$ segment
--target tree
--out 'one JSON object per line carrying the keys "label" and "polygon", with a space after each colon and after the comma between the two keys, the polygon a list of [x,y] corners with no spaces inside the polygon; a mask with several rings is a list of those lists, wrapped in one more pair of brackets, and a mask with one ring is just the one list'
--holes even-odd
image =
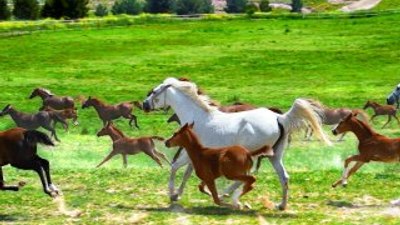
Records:
{"label": "tree", "polygon": [[173,3],[174,3],[173,0],[146,0],[146,12],[153,13],[169,13],[172,11]]}
{"label": "tree", "polygon": [[269,0],[261,0],[259,6],[260,11],[263,12],[267,12],[271,11],[271,7],[269,5]]}
{"label": "tree", "polygon": [[114,15],[121,14],[126,14],[135,15],[140,14],[143,10],[143,4],[137,0],[117,0],[112,7],[111,11]]}
{"label": "tree", "polygon": [[202,14],[205,13],[210,13],[214,12],[214,8],[211,0],[177,0],[175,4],[175,12],[179,15]]}
{"label": "tree", "polygon": [[89,9],[87,5],[88,5],[88,0],[46,0],[45,4],[42,9],[41,14],[41,16],[45,18],[48,17],[59,19],[63,17],[67,19],[74,19],[86,17],[88,14]]}
{"label": "tree", "polygon": [[226,3],[226,8],[224,10],[228,13],[241,13],[245,12],[247,4],[248,4],[248,0],[227,0]]}
{"label": "tree", "polygon": [[97,5],[95,9],[95,15],[100,17],[107,16],[108,14],[108,10],[106,6],[100,3],[100,4]]}
{"label": "tree", "polygon": [[11,14],[10,10],[7,5],[7,0],[0,0],[0,20],[8,20],[10,18]]}
{"label": "tree", "polygon": [[303,5],[302,0],[292,0],[292,12],[301,12],[301,10]]}
{"label": "tree", "polygon": [[33,20],[38,19],[39,15],[39,5],[37,1],[35,0],[14,0],[14,5],[13,14],[17,19],[28,20]]}

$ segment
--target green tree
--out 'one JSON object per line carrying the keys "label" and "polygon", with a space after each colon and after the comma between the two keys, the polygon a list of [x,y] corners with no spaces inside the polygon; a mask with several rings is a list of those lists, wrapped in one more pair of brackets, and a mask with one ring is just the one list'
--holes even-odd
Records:
{"label": "green tree", "polygon": [[269,0],[261,0],[259,6],[260,11],[263,12],[268,12],[272,10],[270,6],[269,5]]}
{"label": "green tree", "polygon": [[179,15],[202,14],[205,13],[210,13],[214,12],[214,8],[211,0],[177,0],[175,4],[175,12]]}
{"label": "green tree", "polygon": [[246,8],[246,7],[248,4],[248,0],[227,0],[226,3],[225,11],[228,13],[241,13],[245,12]]}
{"label": "green tree", "polygon": [[292,0],[292,12],[301,12],[301,10],[303,5],[302,0]]}
{"label": "green tree", "polygon": [[0,0],[0,20],[8,20],[10,18],[11,14],[10,10],[7,5],[7,0]]}
{"label": "green tree", "polygon": [[174,3],[173,0],[146,0],[146,8],[145,6],[146,12],[153,13],[169,13],[173,10],[172,9]]}
{"label": "green tree", "polygon": [[13,14],[17,19],[26,20],[34,20],[38,19],[39,15],[39,5],[37,1],[35,0],[14,0],[14,3]]}
{"label": "green tree", "polygon": [[88,6],[88,0],[47,0],[44,5],[41,12],[41,16],[45,18],[48,17],[59,19],[63,17],[67,19],[76,19],[86,17],[88,14],[89,9]]}
{"label": "green tree", "polygon": [[100,17],[107,16],[108,14],[108,10],[106,6],[100,3],[100,4],[97,5],[95,9],[95,13],[94,13],[95,15]]}
{"label": "green tree", "polygon": [[121,14],[126,14],[135,15],[140,14],[143,10],[143,3],[137,0],[117,0],[112,7],[111,11],[114,15]]}

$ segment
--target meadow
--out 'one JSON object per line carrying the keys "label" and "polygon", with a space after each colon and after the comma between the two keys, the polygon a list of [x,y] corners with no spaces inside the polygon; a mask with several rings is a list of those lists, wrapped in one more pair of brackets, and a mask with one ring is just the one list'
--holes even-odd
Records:
{"label": "meadow", "polygon": [[[261,106],[274,106],[288,110],[296,97],[314,98],[331,107],[361,108],[368,98],[382,103],[398,82],[400,50],[400,14],[357,19],[293,20],[281,19],[259,20],[207,20],[170,21],[96,30],[46,31],[8,37],[0,37],[0,108],[9,103],[22,111],[35,112],[41,104],[40,99],[28,100],[29,93],[36,87],[48,88],[58,95],[83,96],[95,96],[112,103],[145,99],[146,93],[168,77],[187,77],[193,80],[212,98],[225,105],[238,100]],[[122,167],[122,159],[117,157],[99,169],[94,168],[110,150],[111,142],[107,137],[97,138],[95,134],[102,126],[93,108],[82,110],[78,102],[80,125],[65,132],[59,127],[58,131],[61,141],[54,149],[40,147],[39,154],[50,160],[54,182],[62,189],[69,208],[82,210],[82,215],[74,219],[60,214],[54,201],[42,193],[40,183],[36,174],[15,169],[8,166],[3,169],[6,182],[11,184],[23,180],[28,184],[19,193],[0,192],[0,224],[194,224],[198,223],[217,224],[374,224],[397,224],[399,219],[400,208],[390,207],[390,201],[399,198],[400,168],[397,164],[385,165],[374,163],[365,166],[350,180],[347,188],[332,189],[331,184],[341,175],[343,159],[356,152],[357,142],[353,134],[348,135],[343,142],[335,143],[333,147],[324,146],[319,141],[303,141],[303,130],[295,135],[287,151],[285,163],[291,177],[289,209],[282,212],[272,208],[270,202],[279,202],[281,189],[278,180],[269,163],[264,162],[254,190],[244,197],[243,201],[251,204],[254,209],[238,211],[214,206],[210,198],[197,191],[198,178],[192,176],[180,204],[185,208],[180,211],[170,211],[167,191],[168,167],[160,168],[151,160],[143,155],[130,156],[127,170]],[[144,113],[136,109],[140,130],[129,128],[127,120],[117,120],[117,124],[129,136],[154,135],[169,136],[179,127],[175,124],[166,124],[168,116],[162,112]],[[379,129],[387,118],[379,118],[373,126],[377,131],[393,137],[400,136],[399,127],[394,121],[387,129]],[[14,127],[11,118],[0,118],[0,130]],[[175,152],[158,142],[157,146],[171,158]],[[330,127],[325,127],[331,138],[336,139],[330,133]]]}

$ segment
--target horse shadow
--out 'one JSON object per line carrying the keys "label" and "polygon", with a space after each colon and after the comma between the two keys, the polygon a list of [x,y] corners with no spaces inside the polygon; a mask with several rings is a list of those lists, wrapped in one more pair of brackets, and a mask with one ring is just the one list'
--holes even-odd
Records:
{"label": "horse shadow", "polygon": [[9,215],[1,214],[0,215],[0,222],[12,222],[17,221],[17,218],[14,217]]}

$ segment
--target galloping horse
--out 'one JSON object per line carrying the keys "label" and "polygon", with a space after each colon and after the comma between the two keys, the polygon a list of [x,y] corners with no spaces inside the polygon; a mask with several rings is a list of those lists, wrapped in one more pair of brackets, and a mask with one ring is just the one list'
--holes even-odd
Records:
{"label": "galloping horse", "polygon": [[394,117],[400,125],[400,122],[397,116],[396,117],[397,110],[394,106],[390,105],[381,105],[376,102],[368,100],[363,108],[366,109],[370,107],[374,110],[374,114],[371,118],[371,122],[377,116],[384,115],[388,115],[388,120],[384,125],[382,128],[383,128],[390,122],[392,117]]}
{"label": "galloping horse", "polygon": [[66,96],[56,96],[48,90],[43,88],[38,88],[34,89],[29,98],[30,99],[34,98],[34,97],[38,96],[42,99],[43,103],[42,107],[38,110],[43,110],[44,108],[48,106],[54,109],[59,110],[70,108],[74,108],[74,101],[72,97]]}
{"label": "galloping horse", "polygon": [[386,100],[388,105],[394,105],[396,102],[396,108],[399,109],[399,105],[400,105],[399,101],[400,97],[400,84],[398,84],[394,90],[393,90],[391,94],[389,94]]}
{"label": "galloping horse", "polygon": [[134,121],[136,127],[139,128],[138,124],[137,123],[137,118],[133,113],[132,115],[133,107],[133,106],[139,104],[136,102],[125,102],[114,105],[109,105],[104,103],[98,99],[96,98],[92,98],[90,95],[89,97],[82,105],[82,109],[88,108],[90,107],[94,107],[98,114],[98,115],[103,122],[103,126],[105,126],[107,122],[111,122],[111,121],[119,118],[122,117],[129,119],[129,125],[132,126],[132,121]]}
{"label": "galloping horse", "polygon": [[[353,113],[357,113],[362,119],[364,122],[368,122],[368,115],[363,111],[359,109],[339,108],[330,108],[324,105],[318,101],[307,99],[310,103],[320,108],[321,110],[321,118],[322,124],[327,125],[337,125],[340,121],[344,119],[349,115]],[[310,140],[312,135],[313,131],[308,128],[310,127],[307,127],[305,137],[306,140]],[[346,133],[344,133],[339,137],[338,141],[342,141]]]}
{"label": "galloping horse", "polygon": [[[304,121],[307,121],[313,128],[318,136],[325,142],[330,144],[330,142],[322,131],[318,115],[315,108],[307,101],[300,99],[296,99],[292,107],[287,113],[280,115],[264,108],[235,113],[225,113],[220,111],[215,107],[209,105],[206,96],[198,95],[197,91],[197,87],[194,83],[185,81],[180,81],[174,78],[167,78],[163,83],[154,88],[143,103],[143,109],[146,111],[169,107],[173,109],[180,119],[182,124],[195,122],[194,131],[198,136],[203,145],[207,147],[221,147],[235,145],[241,145],[253,152],[265,145],[273,146],[274,152],[274,156],[269,158],[274,168],[279,176],[283,192],[282,200],[278,208],[282,210],[286,208],[288,199],[288,185],[289,178],[282,160],[289,133],[295,129],[304,125]],[[187,168],[181,185],[177,193],[175,191],[175,176],[178,169],[190,162],[189,158],[185,150],[172,165],[171,174],[169,184],[169,193],[171,201],[176,201],[182,193],[186,182],[193,170],[192,166],[189,164]],[[235,190],[240,186],[241,182],[235,182],[227,191],[231,192]]]}
{"label": "galloping horse", "polygon": [[0,116],[10,115],[12,119],[18,127],[25,128],[25,129],[34,130],[40,127],[42,127],[47,130],[51,132],[51,136],[53,136],[58,141],[60,141],[57,136],[55,126],[55,121],[59,122],[63,124],[63,126],[68,126],[65,120],[57,115],[56,113],[52,112],[44,111],[40,111],[34,114],[29,114],[22,112],[20,112],[15,109],[9,104],[0,112]]}
{"label": "galloping horse", "polygon": [[14,128],[0,133],[0,190],[6,190],[17,191],[25,184],[22,182],[16,186],[6,186],[4,183],[2,167],[8,164],[16,168],[26,170],[33,170],[38,173],[43,187],[43,191],[50,196],[54,197],[58,195],[59,191],[55,185],[52,182],[50,175],[50,171],[49,162],[37,155],[37,142],[46,145],[54,146],[54,145],[48,136],[41,132],[33,130],[26,130],[22,128]]}
{"label": "galloping horse", "polygon": [[[347,185],[347,179],[359,169],[363,165],[371,161],[384,162],[388,163],[391,162],[400,162],[400,138],[396,138],[392,139],[379,134],[372,130],[370,126],[366,123],[357,119],[355,114],[349,114],[344,120],[339,123],[337,127],[332,130],[335,135],[340,134],[344,132],[350,131],[354,133],[359,141],[358,148],[359,154],[348,157],[345,161],[344,166],[344,171],[341,179],[335,182],[332,186],[335,187],[340,184],[343,186]],[[352,161],[356,162],[355,166],[349,167],[349,166]]]}

